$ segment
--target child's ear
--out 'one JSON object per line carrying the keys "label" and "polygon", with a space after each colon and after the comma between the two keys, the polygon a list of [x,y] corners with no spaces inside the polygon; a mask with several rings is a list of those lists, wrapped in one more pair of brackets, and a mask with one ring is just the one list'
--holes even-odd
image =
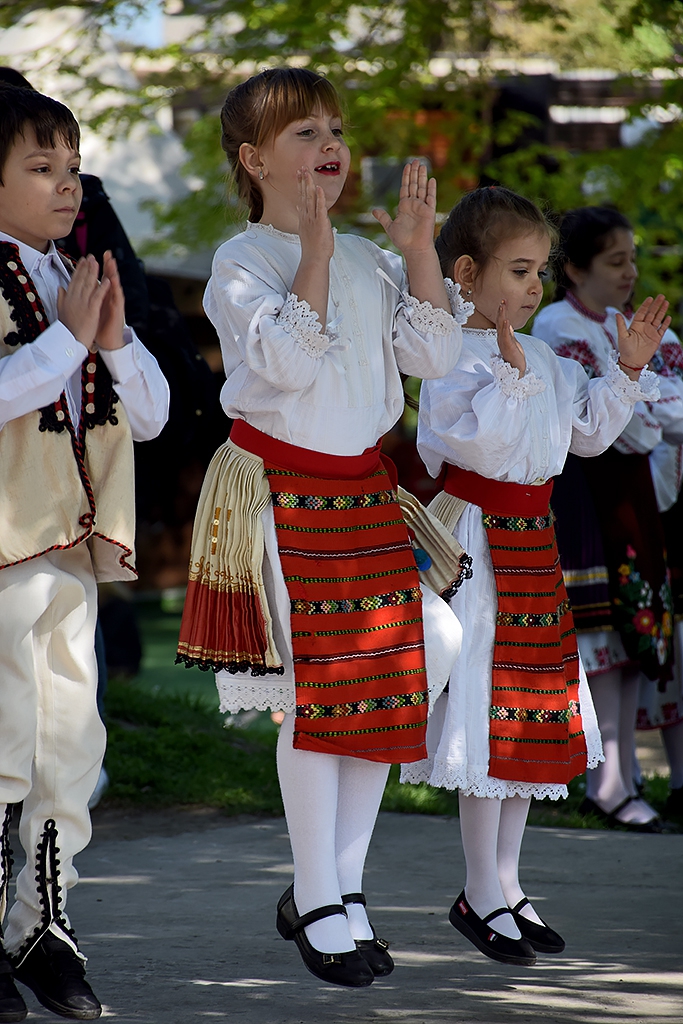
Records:
{"label": "child's ear", "polygon": [[256,147],[249,143],[242,143],[239,149],[239,161],[245,168],[251,177],[263,180],[264,174],[264,170]]}
{"label": "child's ear", "polygon": [[568,262],[563,266],[564,273],[572,284],[581,286],[584,282],[589,273],[582,268],[576,267],[572,262]]}
{"label": "child's ear", "polygon": [[471,256],[467,255],[461,255],[455,262],[453,266],[453,280],[461,286],[462,290],[466,292],[472,290],[475,276],[475,263]]}

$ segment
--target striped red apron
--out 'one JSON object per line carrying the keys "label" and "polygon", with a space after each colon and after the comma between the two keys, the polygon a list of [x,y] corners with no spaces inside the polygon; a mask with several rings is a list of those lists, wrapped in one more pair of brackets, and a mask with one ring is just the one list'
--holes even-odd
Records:
{"label": "striped red apron", "polygon": [[489,544],[498,597],[492,672],[492,692],[489,728],[489,775],[496,778],[534,783],[566,783],[586,769],[586,748],[578,698],[579,660],[574,625],[559,562],[552,512],[549,507],[553,481],[537,486],[498,482],[449,465],[444,490],[482,508],[482,517]]}
{"label": "striped red apron", "polygon": [[411,762],[426,758],[425,737],[428,703],[419,576],[407,528],[396,499],[395,482],[390,479],[378,445],[357,457],[334,456],[299,448],[266,435],[242,421],[235,422],[230,440],[263,459],[271,491],[279,553],[289,597],[296,692],[295,748],[352,756],[385,763]]}

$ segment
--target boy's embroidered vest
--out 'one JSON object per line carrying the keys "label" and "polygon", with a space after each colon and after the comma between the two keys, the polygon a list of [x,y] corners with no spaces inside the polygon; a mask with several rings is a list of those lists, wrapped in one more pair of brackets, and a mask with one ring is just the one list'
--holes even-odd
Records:
{"label": "boy's embroidered vest", "polygon": [[[132,438],[128,420],[112,386],[112,379],[100,355],[90,355],[82,365],[82,407],[79,428],[73,427],[64,394],[52,405],[8,421],[0,431],[0,569],[27,561],[52,550],[67,549],[87,540],[97,581],[133,580],[137,575],[134,565],[134,483]],[[19,345],[32,343],[48,325],[43,306],[20,259],[17,246],[0,241],[0,360],[14,353]]]}

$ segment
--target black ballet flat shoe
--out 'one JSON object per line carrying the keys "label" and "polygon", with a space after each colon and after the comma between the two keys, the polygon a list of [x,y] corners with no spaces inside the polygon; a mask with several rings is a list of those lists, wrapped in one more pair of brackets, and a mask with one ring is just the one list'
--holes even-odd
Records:
{"label": "black ballet flat shoe", "polygon": [[536,963],[536,953],[527,938],[513,939],[498,932],[490,925],[491,921],[506,913],[514,916],[513,912],[507,907],[495,910],[482,919],[473,910],[467,901],[463,890],[457,898],[449,914],[450,923],[457,929],[484,954],[498,962],[526,966],[531,966]]}
{"label": "black ballet flat shoe", "polygon": [[559,934],[544,923],[540,925],[523,916],[520,912],[523,907],[531,903],[526,897],[511,908],[515,923],[523,936],[537,952],[552,953],[561,953],[565,948],[565,942]]}
{"label": "black ballet flat shoe", "polygon": [[593,815],[605,824],[607,828],[639,833],[656,834],[678,833],[680,829],[675,825],[663,820],[658,816],[645,823],[633,822],[625,822],[616,816],[632,802],[641,798],[634,796],[628,796],[608,813],[594,801],[586,796],[578,808],[579,813],[583,815]]}
{"label": "black ballet flat shoe", "polygon": [[[378,938],[373,925],[369,923],[373,935],[372,939],[355,940],[356,947],[369,965],[375,976],[387,976],[394,970],[394,962],[388,951],[389,945],[384,939]],[[363,893],[351,893],[342,896],[343,905],[354,904],[359,904],[366,908],[366,899]]]}
{"label": "black ballet flat shoe", "polygon": [[0,943],[0,1024],[13,1024],[24,1020],[28,1012],[25,1002],[16,988],[14,981],[12,966],[4,949]]}
{"label": "black ballet flat shoe", "polygon": [[316,950],[311,944],[303,930],[306,926],[324,918],[338,914],[348,917],[346,908],[341,904],[329,905],[318,908],[299,916],[293,896],[293,885],[290,885],[278,901],[276,924],[278,932],[286,940],[294,940],[298,948],[305,966],[314,975],[325,982],[350,987],[364,987],[372,984],[375,976],[368,963],[357,949],[352,951],[339,953],[327,953]]}
{"label": "black ballet flat shoe", "polygon": [[54,1013],[66,1018],[78,1020],[92,1020],[100,1017],[102,1010],[101,1004],[85,979],[85,971],[83,962],[67,943],[48,932],[40,940],[15,970],[17,979],[32,990],[39,1002]]}

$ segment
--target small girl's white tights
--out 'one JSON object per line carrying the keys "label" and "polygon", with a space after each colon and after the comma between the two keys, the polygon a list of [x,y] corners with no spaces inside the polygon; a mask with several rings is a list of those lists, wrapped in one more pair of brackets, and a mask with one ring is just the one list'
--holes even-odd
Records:
{"label": "small girl's white tights", "polygon": [[[525,895],[519,884],[518,870],[521,846],[531,798],[512,797],[503,800],[459,795],[460,825],[467,872],[465,890],[466,897],[476,914],[482,918],[498,908],[515,906]],[[491,922],[491,928],[511,938],[521,938],[520,933],[511,915],[502,915]],[[521,913],[536,923],[543,923],[533,909],[528,905]]]}
{"label": "small girl's white tights", "polygon": [[[507,903],[498,874],[498,846],[502,800],[493,798],[480,798],[472,795],[466,796],[459,793],[459,810],[461,834],[466,865],[465,895],[474,912],[481,918],[498,909],[505,907]],[[500,933],[514,939],[522,937],[511,915],[502,915],[491,922],[491,927]]]}
{"label": "small girl's white tights", "polygon": [[[519,883],[519,864],[522,841],[526,825],[531,799],[516,796],[502,800],[497,852],[498,875],[507,904],[512,909],[516,904],[526,896]],[[538,924],[543,923],[529,903],[520,911],[521,915]]]}
{"label": "small girl's white tights", "polygon": [[[287,714],[281,726],[277,749],[278,772],[293,856],[295,873],[294,899],[300,915],[321,906],[341,903],[341,894],[361,892],[365,859],[388,774],[389,765],[352,758],[296,749],[292,747],[294,714]],[[304,931],[314,948],[322,952],[343,952],[355,949],[354,940],[373,937],[365,911],[361,905],[348,905],[349,918],[335,915],[307,926]]]}

